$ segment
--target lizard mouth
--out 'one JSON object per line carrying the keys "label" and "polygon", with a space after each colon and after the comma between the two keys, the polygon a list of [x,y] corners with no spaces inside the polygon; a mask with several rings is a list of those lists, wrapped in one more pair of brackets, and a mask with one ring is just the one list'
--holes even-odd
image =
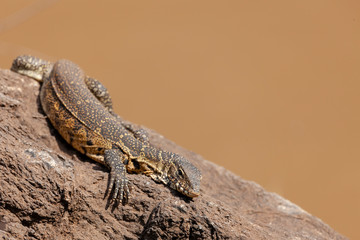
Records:
{"label": "lizard mouth", "polygon": [[195,191],[191,189],[187,189],[182,186],[178,183],[170,183],[170,187],[173,189],[174,189],[183,194],[191,198],[193,198],[198,196],[201,194],[197,191]]}
{"label": "lizard mouth", "polygon": [[201,194],[197,192],[187,192],[189,193],[184,195],[188,195],[186,196],[193,198],[196,197],[197,197]]}

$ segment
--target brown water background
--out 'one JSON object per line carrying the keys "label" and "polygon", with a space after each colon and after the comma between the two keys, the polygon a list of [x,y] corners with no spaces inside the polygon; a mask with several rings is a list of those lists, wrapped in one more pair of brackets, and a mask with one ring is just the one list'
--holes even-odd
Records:
{"label": "brown water background", "polygon": [[126,119],[153,128],[168,138],[247,179],[257,182],[269,190],[280,194],[326,222],[336,230],[353,239],[360,239],[359,223],[360,211],[360,1],[323,1],[315,0],[295,1],[281,0],[269,1],[265,0],[253,1],[236,0],[222,1],[199,0],[193,1],[179,0],[139,1],[87,1],[83,0],[51,1],[0,0],[0,68],[9,68],[12,60],[17,55],[28,53],[54,61],[60,58],[67,58],[79,64],[88,74],[101,80],[109,89],[115,103],[115,110]]}

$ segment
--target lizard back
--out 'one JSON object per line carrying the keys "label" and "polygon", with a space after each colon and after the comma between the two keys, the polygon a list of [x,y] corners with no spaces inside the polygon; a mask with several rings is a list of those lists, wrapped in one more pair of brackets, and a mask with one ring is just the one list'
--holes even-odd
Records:
{"label": "lizard back", "polygon": [[[132,158],[136,158],[138,155],[138,151],[143,145],[121,125],[94,96],[87,87],[84,82],[85,76],[84,72],[76,64],[66,60],[59,60],[54,65],[49,77],[49,83],[56,94],[57,97],[65,107],[88,131],[92,131],[95,135],[100,136],[110,142],[117,145]],[[45,99],[41,102],[49,101]],[[49,89],[45,87],[44,89]]]}

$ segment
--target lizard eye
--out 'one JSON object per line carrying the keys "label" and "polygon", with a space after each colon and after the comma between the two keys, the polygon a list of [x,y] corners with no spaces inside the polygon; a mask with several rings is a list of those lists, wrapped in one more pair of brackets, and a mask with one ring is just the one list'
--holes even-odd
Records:
{"label": "lizard eye", "polygon": [[182,170],[178,170],[178,174],[181,178],[183,175],[183,174]]}

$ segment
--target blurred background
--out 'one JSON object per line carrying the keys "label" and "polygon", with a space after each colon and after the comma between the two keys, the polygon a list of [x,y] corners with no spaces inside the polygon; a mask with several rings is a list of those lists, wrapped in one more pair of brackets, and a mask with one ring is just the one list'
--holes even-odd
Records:
{"label": "blurred background", "polygon": [[0,68],[9,69],[13,58],[21,54],[31,54],[54,61],[60,58],[67,58],[77,63],[90,75],[101,80],[111,93],[117,113],[126,119],[154,129],[166,137],[245,178],[260,183],[265,189],[278,193],[324,221],[339,232],[353,239],[360,238],[358,227],[360,215],[360,108],[360,2],[343,0],[333,1],[310,0],[300,1],[276,0],[245,1],[241,0],[217,1],[206,0],[188,1],[184,0],[134,1],[91,1],[1,0],[0,19]]}

